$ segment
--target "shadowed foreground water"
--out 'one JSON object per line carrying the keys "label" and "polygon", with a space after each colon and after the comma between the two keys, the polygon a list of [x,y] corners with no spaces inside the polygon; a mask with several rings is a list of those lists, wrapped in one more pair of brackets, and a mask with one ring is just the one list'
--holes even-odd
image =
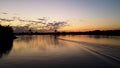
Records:
{"label": "shadowed foreground water", "polygon": [[[7,52],[3,52],[5,48],[0,47],[0,68],[38,68],[76,68],[114,68],[119,68],[120,66],[119,58],[120,58],[120,37],[116,37],[112,36],[113,37],[89,36],[84,36],[80,35],[70,36],[69,35],[65,36],[61,36],[45,35],[26,35],[22,36],[18,36],[18,38],[13,41],[8,42],[11,44],[7,44],[5,42],[1,44],[0,45],[1,46],[5,45],[7,46],[9,45],[10,48],[6,47],[9,49],[4,51],[6,51]],[[113,58],[117,58],[117,60],[115,59]],[[113,57],[108,57],[111,56]],[[106,56],[107,54],[107,58]]]}

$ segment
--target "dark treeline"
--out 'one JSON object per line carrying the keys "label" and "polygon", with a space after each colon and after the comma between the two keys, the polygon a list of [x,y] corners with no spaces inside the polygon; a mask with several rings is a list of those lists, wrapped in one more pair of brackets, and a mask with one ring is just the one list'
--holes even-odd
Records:
{"label": "dark treeline", "polygon": [[1,26],[0,24],[0,40],[13,39],[14,37],[14,35],[12,27],[8,26]]}
{"label": "dark treeline", "polygon": [[10,40],[6,39],[1,40],[0,38],[0,58],[2,58],[4,56],[9,54],[12,49],[13,45],[13,39],[8,39]]}
{"label": "dark treeline", "polygon": [[23,33],[25,32],[19,33],[14,33],[17,35],[101,35],[114,36],[120,36],[120,30],[102,30],[104,31],[97,30],[93,30],[95,31],[91,31],[81,32],[46,32],[42,33],[38,32],[27,32]]}
{"label": "dark treeline", "polygon": [[13,28],[9,26],[1,26],[0,24],[0,40],[7,39],[12,39],[16,37],[13,35],[101,35],[114,36],[120,36],[120,30],[96,30],[92,31],[80,32],[57,32],[59,31],[51,32],[32,32],[32,30],[27,31],[29,32],[14,33],[13,32]]}
{"label": "dark treeline", "polygon": [[1,26],[0,24],[0,58],[1,58],[5,55],[9,54],[10,50],[11,51],[13,44],[13,39],[15,38],[12,27],[8,26]]}

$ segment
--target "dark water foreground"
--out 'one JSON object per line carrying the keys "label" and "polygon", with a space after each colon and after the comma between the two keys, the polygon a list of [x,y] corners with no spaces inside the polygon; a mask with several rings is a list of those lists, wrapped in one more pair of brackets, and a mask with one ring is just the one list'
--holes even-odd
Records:
{"label": "dark water foreground", "polygon": [[[108,37],[104,36],[95,36],[77,35],[72,35],[74,36],[69,35],[63,36],[45,35],[24,35],[22,36],[17,36],[18,38],[14,40],[11,40],[3,42],[1,39],[0,44],[0,68],[120,68],[120,64],[119,60],[120,56],[120,41],[120,37],[116,36]],[[4,46],[5,45],[7,46]],[[111,56],[113,57],[110,57]]]}
{"label": "dark water foreground", "polygon": [[5,57],[3,56],[8,55],[11,50],[13,46],[13,39],[0,39],[0,58]]}

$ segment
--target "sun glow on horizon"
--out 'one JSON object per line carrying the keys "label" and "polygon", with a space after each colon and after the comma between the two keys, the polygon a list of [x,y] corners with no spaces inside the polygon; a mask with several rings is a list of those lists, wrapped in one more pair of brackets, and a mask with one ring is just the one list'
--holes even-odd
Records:
{"label": "sun glow on horizon", "polygon": [[[67,26],[62,27],[58,28],[58,31],[83,31],[96,30],[100,29],[99,30],[119,29],[120,29],[120,10],[119,5],[120,7],[120,1],[118,0],[115,1],[111,0],[99,0],[101,1],[95,0],[59,0],[19,0],[21,1],[15,0],[2,0],[0,3],[0,11],[1,9],[0,16],[0,24],[4,25],[8,25],[16,27],[21,27],[21,26],[25,28],[25,29],[28,28],[27,26],[31,26],[29,27],[33,29],[36,30],[38,30],[44,28],[46,31],[47,29],[43,27],[44,25],[44,24],[59,22],[67,22]],[[33,23],[36,22],[40,24]],[[52,25],[54,24],[50,24]]]}

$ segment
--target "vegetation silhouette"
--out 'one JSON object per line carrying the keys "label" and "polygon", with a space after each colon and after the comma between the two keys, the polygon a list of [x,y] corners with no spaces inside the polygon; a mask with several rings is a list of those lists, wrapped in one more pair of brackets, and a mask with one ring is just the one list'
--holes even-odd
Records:
{"label": "vegetation silhouette", "polygon": [[8,39],[6,40],[11,39],[15,38],[12,27],[8,26],[1,26],[0,24],[0,40],[3,39]]}
{"label": "vegetation silhouette", "polygon": [[32,32],[32,30],[29,31],[31,32],[27,32],[15,33],[17,35],[100,35],[113,36],[120,36],[120,30],[96,30],[92,31],[80,32],[59,32],[56,30],[53,32]]}
{"label": "vegetation silhouette", "polygon": [[[60,32],[57,30],[66,26],[68,26],[70,25],[66,22],[68,21],[57,21],[49,22],[49,21],[46,17],[40,18],[39,18],[36,20],[30,20],[22,19],[18,17],[14,17],[10,19],[4,18],[0,18],[1,22],[11,22],[17,20],[21,23],[21,22],[25,22],[26,23],[23,27],[23,25],[18,25],[14,26],[10,25],[13,27],[7,26],[0,26],[0,38],[9,38],[7,37],[11,38],[9,37],[13,38],[14,36],[13,37],[14,34],[18,35],[104,35],[108,36],[106,35],[115,36],[120,36],[120,29],[118,30],[97,30],[82,32]],[[36,29],[33,29],[36,28],[40,30],[37,32]],[[14,28],[14,32],[15,32],[13,35],[13,30]],[[4,13],[2,14],[6,14],[8,13]],[[49,32],[52,31],[54,32]],[[37,28],[36,26],[37,24]]]}
{"label": "vegetation silhouette", "polygon": [[12,27],[8,26],[1,26],[0,24],[0,58],[2,58],[2,56],[6,55],[4,54],[9,54],[10,50],[11,51],[13,44],[13,39],[15,38]]}
{"label": "vegetation silhouette", "polygon": [[11,50],[13,46],[13,39],[8,39],[10,40],[6,39],[0,39],[0,57],[1,59],[4,55],[8,55]]}

